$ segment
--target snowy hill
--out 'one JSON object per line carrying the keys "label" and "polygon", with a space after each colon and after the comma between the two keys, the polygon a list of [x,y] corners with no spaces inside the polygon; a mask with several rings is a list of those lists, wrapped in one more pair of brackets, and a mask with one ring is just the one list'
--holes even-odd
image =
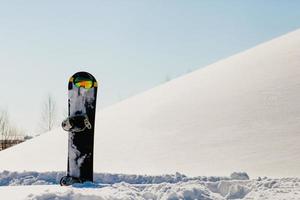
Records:
{"label": "snowy hill", "polygon": [[[190,175],[227,175],[234,171],[246,171],[251,176],[271,176],[275,177],[300,176],[300,35],[300,29],[293,32],[211,65],[157,87],[107,108],[97,113],[95,149],[95,172],[102,172],[145,174],[157,174],[181,172]],[[21,171],[59,171],[66,170],[67,134],[58,129],[4,151],[0,152],[0,170]],[[101,103],[101,89],[98,103]]]}

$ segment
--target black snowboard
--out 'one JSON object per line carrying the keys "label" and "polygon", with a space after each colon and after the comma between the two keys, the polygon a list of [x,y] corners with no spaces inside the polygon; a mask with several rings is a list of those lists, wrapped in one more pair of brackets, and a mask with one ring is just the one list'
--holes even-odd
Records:
{"label": "black snowboard", "polygon": [[69,79],[68,88],[68,118],[61,123],[64,130],[69,132],[68,147],[68,159],[67,176],[62,177],[60,184],[63,185],[71,185],[74,183],[82,183],[88,181],[93,181],[93,159],[94,137],[94,131],[95,117],[97,93],[97,81],[92,75],[86,72],[78,72]]}

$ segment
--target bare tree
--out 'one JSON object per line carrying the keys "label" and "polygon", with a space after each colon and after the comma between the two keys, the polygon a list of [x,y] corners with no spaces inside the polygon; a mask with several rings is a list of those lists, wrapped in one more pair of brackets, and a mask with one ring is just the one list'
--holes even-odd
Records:
{"label": "bare tree", "polygon": [[0,137],[1,145],[0,143],[1,147],[1,150],[6,148],[7,144],[7,136],[9,132],[8,116],[6,111],[0,111],[0,133],[1,139]]}
{"label": "bare tree", "polygon": [[168,82],[172,79],[171,78],[168,74],[165,78],[165,82]]}
{"label": "bare tree", "polygon": [[23,132],[22,132],[18,129],[10,124],[8,115],[7,111],[0,111],[0,148],[1,146],[0,150],[2,150],[19,143],[23,141]]}
{"label": "bare tree", "polygon": [[61,116],[62,120],[66,119],[68,116],[68,109],[63,109],[62,112]]}
{"label": "bare tree", "polygon": [[56,104],[54,98],[50,95],[48,95],[44,103],[43,104],[41,116],[41,120],[39,125],[41,130],[41,132],[46,132],[51,130],[55,127],[56,123],[57,112],[56,109]]}

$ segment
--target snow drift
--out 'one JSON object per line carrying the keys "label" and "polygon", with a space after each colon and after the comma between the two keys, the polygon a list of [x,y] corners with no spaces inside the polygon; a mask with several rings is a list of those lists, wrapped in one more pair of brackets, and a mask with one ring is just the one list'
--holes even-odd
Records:
{"label": "snow drift", "polygon": [[[203,200],[220,200],[243,199],[254,200],[261,199],[280,200],[284,199],[295,200],[300,198],[300,179],[294,178],[275,179],[263,178],[248,180],[237,180],[227,177],[206,177],[191,179],[180,180],[168,182],[169,178],[166,176],[156,176],[158,179],[167,181],[155,184],[130,184],[126,182],[117,182],[110,185],[100,184],[97,183],[101,178],[94,183],[87,182],[84,184],[77,184],[67,187],[62,187],[58,185],[52,185],[54,180],[58,181],[57,177],[63,174],[60,172],[56,173],[48,172],[43,173],[31,172],[18,173],[6,171],[0,174],[0,179],[4,180],[0,184],[10,186],[0,187],[0,196],[7,199],[22,200],[47,200],[51,199],[80,200],[84,199],[107,200],[135,199],[140,200],[176,200],[183,199],[188,200],[192,199]],[[106,177],[108,179],[113,180],[116,174],[96,174],[97,177]],[[135,176],[119,175],[125,179],[136,181]],[[152,179],[148,176],[143,176],[142,181]]]}
{"label": "snow drift", "polygon": [[[181,77],[97,112],[95,143],[95,172],[102,172],[148,174],[176,173],[176,171],[190,175],[226,175],[233,171],[246,171],[253,176],[300,176],[300,36],[300,30],[288,34]],[[21,171],[57,171],[66,170],[67,159],[67,135],[60,128],[27,142],[0,152],[0,170]],[[99,100],[97,104],[101,103],[101,88],[99,88]]]}
{"label": "snow drift", "polygon": [[[94,184],[109,185],[117,183],[125,182],[129,184],[142,185],[149,184],[172,183],[186,182],[195,180],[207,182],[211,182],[240,180],[249,180],[247,173],[243,172],[234,172],[228,177],[220,177],[212,176],[208,177],[204,176],[194,177],[188,177],[185,175],[178,173],[174,174],[170,174],[151,176],[147,175],[123,174],[98,173],[94,173]],[[65,175],[65,172],[61,171],[57,172],[33,172],[35,171],[17,172],[4,171],[0,173],[0,186],[9,186],[32,185],[48,185],[59,184],[61,177]]]}

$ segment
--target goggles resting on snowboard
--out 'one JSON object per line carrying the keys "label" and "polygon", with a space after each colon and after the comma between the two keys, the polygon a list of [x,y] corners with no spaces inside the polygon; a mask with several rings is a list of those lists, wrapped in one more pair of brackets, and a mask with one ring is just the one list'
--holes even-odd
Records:
{"label": "goggles resting on snowboard", "polygon": [[83,77],[79,76],[75,78],[73,78],[69,81],[72,82],[73,82],[74,85],[78,88],[83,87],[81,88],[89,89],[93,87],[97,87],[97,82],[93,82],[95,81],[88,79],[87,77]]}

